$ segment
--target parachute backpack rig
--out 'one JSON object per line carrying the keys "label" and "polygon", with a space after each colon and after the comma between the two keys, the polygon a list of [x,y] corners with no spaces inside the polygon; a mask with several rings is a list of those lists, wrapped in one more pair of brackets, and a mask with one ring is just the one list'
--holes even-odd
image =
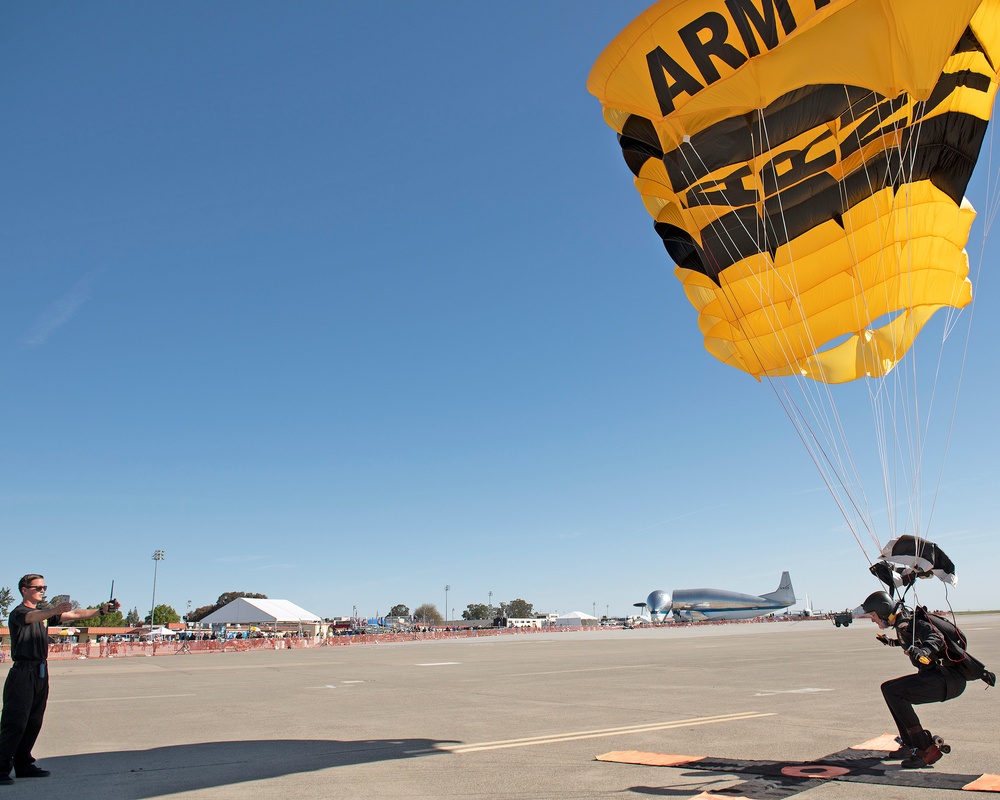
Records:
{"label": "parachute backpack rig", "polygon": [[982,680],[990,687],[995,686],[996,680],[995,674],[987,669],[984,664],[967,652],[967,639],[955,622],[953,610],[950,618],[934,613],[915,603],[912,613],[905,603],[906,596],[918,579],[936,577],[949,586],[957,586],[954,564],[939,546],[932,542],[909,535],[904,535],[889,542],[881,552],[880,559],[870,567],[871,573],[887,586],[893,609],[889,619],[890,624],[898,614],[918,616],[929,624],[946,644],[942,659],[946,666],[956,669],[967,681]]}

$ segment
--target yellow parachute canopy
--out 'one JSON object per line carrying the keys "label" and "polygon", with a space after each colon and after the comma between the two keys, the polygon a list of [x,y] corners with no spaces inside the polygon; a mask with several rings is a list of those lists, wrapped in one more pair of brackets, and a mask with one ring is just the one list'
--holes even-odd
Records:
{"label": "yellow parachute canopy", "polygon": [[601,101],[607,123],[618,132],[623,155],[698,317],[707,349],[717,358],[757,377],[800,375],[830,384],[886,375],[906,354],[920,330],[939,308],[963,308],[972,299],[965,246],[975,213],[964,197],[993,108],[1000,51],[1000,0],[662,0],[634,20],[603,52],[589,75],[588,88]]}

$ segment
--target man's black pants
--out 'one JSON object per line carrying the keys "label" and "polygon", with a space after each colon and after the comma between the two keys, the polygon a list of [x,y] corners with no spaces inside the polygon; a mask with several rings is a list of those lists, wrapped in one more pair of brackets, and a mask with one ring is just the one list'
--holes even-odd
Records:
{"label": "man's black pants", "polygon": [[9,774],[12,766],[17,770],[22,769],[34,762],[31,752],[41,728],[49,691],[47,664],[43,676],[40,663],[15,662],[10,669],[3,690],[3,706],[0,715],[0,776]]}
{"label": "man's black pants", "polygon": [[966,686],[966,680],[953,670],[942,666],[937,666],[885,682],[881,687],[885,701],[896,724],[904,746],[915,747],[920,750],[926,750],[932,743],[931,736],[923,727],[912,705],[916,705],[949,700],[962,694]]}

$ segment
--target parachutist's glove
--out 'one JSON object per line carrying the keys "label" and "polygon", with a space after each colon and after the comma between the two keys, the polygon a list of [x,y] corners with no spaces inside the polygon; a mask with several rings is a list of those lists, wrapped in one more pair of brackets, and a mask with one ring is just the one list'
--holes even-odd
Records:
{"label": "parachutist's glove", "polygon": [[899,643],[897,639],[888,637],[884,634],[876,634],[876,639],[886,646],[895,647],[899,646]]}
{"label": "parachutist's glove", "polygon": [[920,648],[912,648],[910,655],[914,662],[923,665],[927,665],[931,664],[933,660],[930,651]]}

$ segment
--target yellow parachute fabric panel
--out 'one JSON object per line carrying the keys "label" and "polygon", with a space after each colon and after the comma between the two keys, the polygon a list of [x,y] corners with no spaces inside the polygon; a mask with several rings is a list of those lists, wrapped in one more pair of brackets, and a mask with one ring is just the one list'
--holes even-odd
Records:
{"label": "yellow parachute fabric panel", "polygon": [[707,349],[720,360],[756,376],[802,375],[831,384],[887,374],[907,352],[920,330],[938,309],[963,307],[972,301],[965,244],[975,213],[962,198],[995,98],[1000,47],[1000,0],[729,0],[664,0],[643,13],[601,54],[587,85],[601,100],[607,121],[622,135],[622,147],[645,205],[678,266],[675,271],[698,314]]}
{"label": "yellow parachute fabric panel", "polygon": [[[725,270],[722,288],[702,274],[677,267],[675,271],[697,311],[707,350],[721,360],[756,376],[801,375],[831,383],[884,375],[900,360],[932,313],[944,307],[964,307],[971,299],[967,257],[963,248],[975,215],[969,203],[958,208],[934,186],[924,182],[907,187],[911,197],[894,199],[889,189],[854,208],[845,220],[852,233],[848,239],[834,222],[827,223],[777,252],[774,259],[762,254]],[[855,333],[849,341],[819,353],[821,346],[844,334],[845,325]],[[871,322],[901,309],[910,310],[876,330],[868,329]],[[902,218],[916,230],[931,231],[933,223],[941,232],[915,235],[909,228],[895,227]],[[811,251],[790,261],[788,251],[797,246]],[[897,206],[906,213],[893,213]]]}
{"label": "yellow parachute fabric panel", "polygon": [[[823,0],[753,0],[760,18],[749,11],[734,16],[734,8],[749,8],[750,2],[730,4],[722,0],[661,0],[635,19],[603,52],[588,76],[587,89],[603,103],[608,124],[620,132],[626,115],[637,114],[657,122],[665,148],[723,118],[764,107],[785,93],[806,85],[841,84],[863,86],[890,98],[904,92],[925,100],[934,86],[943,63],[980,6],[982,0],[832,0],[823,6]],[[673,108],[666,112],[650,76],[649,53],[661,48],[676,65],[674,74],[693,89],[672,97]],[[738,66],[732,66],[714,53],[720,50]],[[792,19],[783,24],[780,12],[784,6]],[[768,58],[753,57],[752,49],[765,52]],[[773,38],[764,43],[761,27]]]}

